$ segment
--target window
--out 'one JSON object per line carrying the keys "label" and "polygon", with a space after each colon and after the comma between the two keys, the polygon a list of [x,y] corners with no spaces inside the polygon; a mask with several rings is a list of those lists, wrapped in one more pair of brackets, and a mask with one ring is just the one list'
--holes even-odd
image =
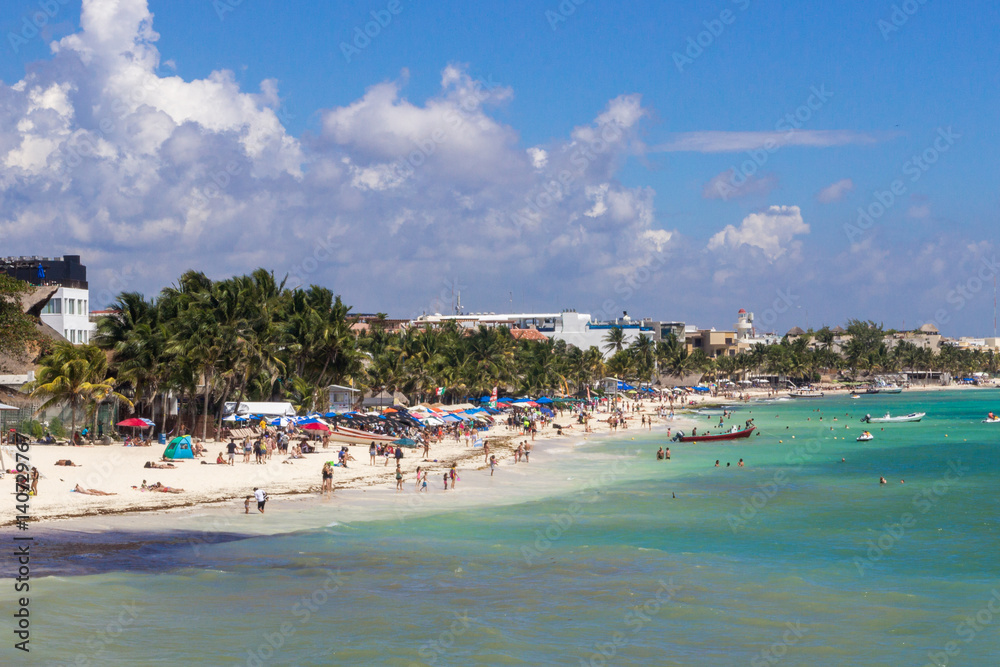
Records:
{"label": "window", "polygon": [[75,299],[66,299],[66,313],[70,315],[75,314]]}
{"label": "window", "polygon": [[82,314],[87,314],[89,313],[88,306],[88,300],[83,300],[83,307]]}
{"label": "window", "polygon": [[50,299],[50,300],[43,309],[42,312],[44,314],[61,314],[62,310],[62,299]]}
{"label": "window", "polygon": [[70,330],[69,333],[69,341],[72,343],[76,343],[76,331],[74,330]]}

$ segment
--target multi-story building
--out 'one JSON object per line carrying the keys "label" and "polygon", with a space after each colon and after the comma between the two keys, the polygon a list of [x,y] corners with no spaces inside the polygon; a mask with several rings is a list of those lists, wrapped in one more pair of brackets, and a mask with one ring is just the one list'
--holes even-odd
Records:
{"label": "multi-story building", "polygon": [[478,313],[455,315],[425,315],[411,322],[412,326],[438,325],[445,322],[455,322],[461,327],[473,329],[479,326],[493,327],[504,326],[512,330],[534,330],[551,339],[560,340],[584,350],[595,346],[607,355],[612,351],[606,349],[608,333],[616,327],[622,329],[624,336],[623,345],[628,346],[642,334],[655,341],[660,341],[663,329],[662,324],[666,324],[668,332],[679,323],[662,323],[647,319],[634,320],[625,313],[615,320],[599,321],[592,320],[590,314],[569,310],[559,313],[528,313],[512,314]]}
{"label": "multi-story building", "polygon": [[0,270],[12,277],[39,286],[58,286],[58,289],[41,311],[40,317],[43,322],[74,344],[89,343],[94,327],[89,316],[89,290],[86,274],[86,267],[80,263],[80,255],[67,255],[61,258],[27,257],[10,257],[0,259]]}

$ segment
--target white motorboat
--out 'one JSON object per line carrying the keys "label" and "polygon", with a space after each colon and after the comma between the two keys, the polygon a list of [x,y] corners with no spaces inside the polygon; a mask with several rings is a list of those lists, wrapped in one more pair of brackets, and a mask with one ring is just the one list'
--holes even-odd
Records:
{"label": "white motorboat", "polygon": [[992,416],[990,417],[981,421],[981,423],[991,424],[1000,423],[1000,417],[994,417]]}
{"label": "white motorboat", "polygon": [[871,415],[867,415],[860,421],[868,423],[894,423],[919,422],[927,413],[913,413],[906,415],[893,417],[888,412],[882,417],[871,417]]}
{"label": "white motorboat", "polygon": [[791,389],[788,394],[790,398],[823,398],[825,394],[821,391],[817,390],[810,386],[798,387],[790,383]]}
{"label": "white motorboat", "polygon": [[863,442],[874,440],[874,436],[870,432],[866,431],[856,439],[856,441]]}

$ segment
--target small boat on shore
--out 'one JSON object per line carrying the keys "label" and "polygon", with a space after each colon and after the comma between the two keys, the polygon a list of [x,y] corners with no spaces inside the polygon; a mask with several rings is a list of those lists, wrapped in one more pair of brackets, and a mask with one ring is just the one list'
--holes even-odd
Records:
{"label": "small boat on shore", "polygon": [[716,434],[707,433],[703,435],[685,435],[682,431],[677,433],[672,440],[678,442],[703,442],[722,441],[746,438],[749,437],[756,428],[754,425],[739,431],[733,431]]}
{"label": "small boat on shore", "polygon": [[860,421],[867,423],[895,423],[918,422],[927,414],[925,413],[911,413],[907,415],[893,417],[888,412],[882,417],[871,417],[871,415],[867,415]]}

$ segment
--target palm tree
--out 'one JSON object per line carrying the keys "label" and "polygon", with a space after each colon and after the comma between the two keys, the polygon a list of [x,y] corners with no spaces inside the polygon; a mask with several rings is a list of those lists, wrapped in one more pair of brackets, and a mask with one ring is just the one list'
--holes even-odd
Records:
{"label": "palm tree", "polygon": [[114,391],[115,379],[106,376],[107,358],[102,350],[94,345],[77,346],[65,341],[56,343],[52,352],[42,359],[38,378],[30,387],[32,397],[49,399],[35,412],[40,413],[56,405],[68,403],[71,410],[71,434],[74,439],[78,408],[92,400],[102,401],[113,395],[131,408],[133,404],[127,398]]}
{"label": "palm tree", "polygon": [[608,352],[612,352],[616,353],[621,351],[625,346],[626,336],[623,328],[619,326],[612,326],[608,332],[604,339],[605,344],[604,349]]}

